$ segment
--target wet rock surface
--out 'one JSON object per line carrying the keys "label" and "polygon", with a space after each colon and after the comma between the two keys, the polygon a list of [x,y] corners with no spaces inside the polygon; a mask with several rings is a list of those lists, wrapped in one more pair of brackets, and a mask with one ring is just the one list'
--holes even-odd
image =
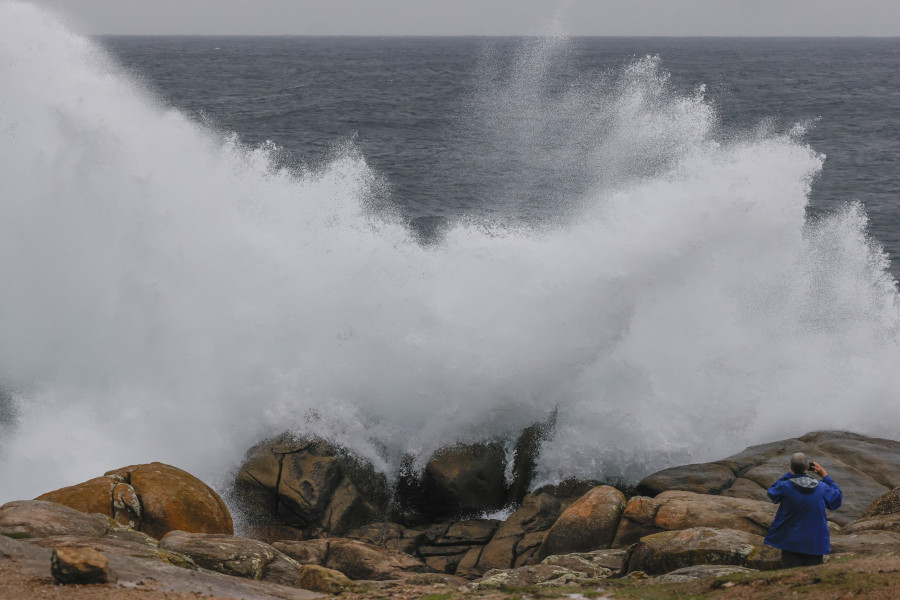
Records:
{"label": "wet rock surface", "polygon": [[496,443],[460,445],[440,450],[426,464],[422,480],[424,511],[430,518],[445,518],[500,509],[507,503],[508,489],[505,482],[506,456],[503,447]]}
{"label": "wet rock surface", "polygon": [[[250,450],[236,477],[232,497],[237,505],[249,516],[254,535],[270,541],[277,539],[338,535],[383,518],[387,510],[389,491],[385,477],[377,473],[371,465],[339,447],[320,439],[295,439],[287,433],[256,446]],[[292,528],[294,535],[287,535]]]}

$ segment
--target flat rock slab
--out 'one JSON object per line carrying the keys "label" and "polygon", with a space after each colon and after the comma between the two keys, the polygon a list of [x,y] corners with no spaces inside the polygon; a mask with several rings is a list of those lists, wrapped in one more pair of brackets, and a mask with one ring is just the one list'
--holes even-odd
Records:
{"label": "flat rock slab", "polygon": [[657,577],[649,582],[659,584],[689,581],[711,577],[720,577],[726,575],[735,574],[739,573],[744,574],[757,572],[757,570],[733,565],[698,565],[679,569]]}
{"label": "flat rock slab", "polygon": [[[325,597],[321,594],[271,583],[243,579],[203,570],[191,570],[178,567],[161,561],[121,555],[109,555],[109,566],[118,576],[118,582],[110,585],[115,589],[151,590],[157,592],[182,592],[193,593],[201,597],[239,598],[243,600],[308,600]],[[41,582],[52,584],[51,565],[50,558],[53,551],[28,542],[0,536],[0,559],[5,569],[11,568],[18,572],[36,578]]]}
{"label": "flat rock slab", "polygon": [[[0,507],[0,533],[6,530],[24,532],[30,537],[44,537],[56,535],[74,535],[90,537],[102,537],[111,527],[111,523],[107,516],[99,514],[89,514],[49,501],[28,500],[9,502]],[[16,537],[25,537],[18,534]]]}

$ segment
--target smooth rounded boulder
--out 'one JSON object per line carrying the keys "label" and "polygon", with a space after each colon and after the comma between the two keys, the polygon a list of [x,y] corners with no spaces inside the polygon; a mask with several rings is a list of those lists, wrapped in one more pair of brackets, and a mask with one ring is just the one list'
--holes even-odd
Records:
{"label": "smooth rounded boulder", "polygon": [[36,499],[57,503],[82,512],[104,514],[120,525],[128,526],[160,540],[169,531],[178,530],[199,533],[212,533],[233,534],[233,524],[231,516],[222,498],[205,483],[183,470],[161,463],[133,465],[110,471],[103,476],[41,495]]}
{"label": "smooth rounded boulder", "polygon": [[558,554],[567,554],[575,552],[585,552],[602,548],[608,548],[612,543],[626,504],[625,496],[622,492],[611,486],[599,486],[592,489],[571,504],[559,517],[547,533],[538,553],[540,558]]}

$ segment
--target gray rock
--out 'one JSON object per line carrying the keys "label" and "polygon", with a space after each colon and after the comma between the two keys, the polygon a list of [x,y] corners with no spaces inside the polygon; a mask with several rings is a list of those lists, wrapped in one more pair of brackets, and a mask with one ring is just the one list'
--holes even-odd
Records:
{"label": "gray rock", "polygon": [[728,565],[696,565],[675,570],[655,578],[651,582],[658,584],[683,582],[712,577],[719,577],[732,574],[744,574],[758,572],[758,570],[738,566]]}
{"label": "gray rock", "polygon": [[878,438],[869,438],[852,432],[812,432],[804,436],[751,447],[731,457],[713,462],[675,467],[654,473],[641,480],[636,488],[637,494],[653,497],[665,491],[677,490],[750,499],[765,500],[765,490],[787,471],[790,457],[794,452],[805,452],[809,458],[822,464],[844,492],[844,502],[842,508],[831,514],[829,518],[842,525],[859,518],[873,501],[900,485],[900,442]]}
{"label": "gray rock", "polygon": [[173,531],[165,535],[160,542],[161,549],[179,553],[190,557],[197,565],[210,570],[229,575],[293,586],[300,586],[301,576],[301,565],[273,547],[260,541],[219,534],[198,534],[179,531]]}
{"label": "gray rock", "polygon": [[13,530],[26,533],[31,537],[45,537],[59,535],[72,535],[90,537],[101,537],[111,529],[112,521],[104,515],[83,513],[69,507],[47,501],[25,500],[9,502],[0,507],[0,530]]}

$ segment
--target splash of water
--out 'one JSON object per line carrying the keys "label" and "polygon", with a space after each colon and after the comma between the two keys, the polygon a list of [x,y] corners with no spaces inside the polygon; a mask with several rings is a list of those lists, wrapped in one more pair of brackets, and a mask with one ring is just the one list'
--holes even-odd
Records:
{"label": "splash of water", "polygon": [[[899,383],[898,296],[881,251],[865,234],[866,217],[856,204],[814,223],[804,216],[810,182],[823,160],[792,133],[758,132],[727,141],[717,134],[715,112],[699,93],[685,97],[672,91],[657,59],[638,60],[615,79],[563,97],[532,94],[530,118],[562,140],[573,122],[590,185],[578,188],[579,218],[541,229],[458,222],[438,244],[423,248],[403,226],[373,213],[368,199],[379,194],[377,176],[350,146],[318,170],[299,173],[276,169],[271,148],[247,148],[168,109],[124,75],[90,42],[28,4],[0,3],[0,339],[0,428],[0,501],[27,497],[131,463],[161,460],[221,483],[250,444],[287,428],[330,436],[392,471],[406,452],[423,459],[442,444],[487,438],[509,439],[524,427],[556,413],[556,429],[540,452],[540,483],[564,476],[631,477],[684,460],[703,460],[755,443],[827,427],[897,437],[900,405],[890,400]],[[522,104],[516,91],[502,89],[484,102],[499,122]],[[576,117],[545,121],[555,110]]]}

